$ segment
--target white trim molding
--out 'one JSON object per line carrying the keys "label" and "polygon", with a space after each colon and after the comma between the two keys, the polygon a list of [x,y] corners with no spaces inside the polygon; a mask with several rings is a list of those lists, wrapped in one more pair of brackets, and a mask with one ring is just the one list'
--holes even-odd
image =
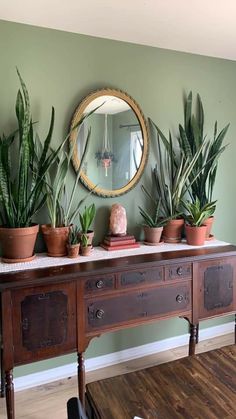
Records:
{"label": "white trim molding", "polygon": [[[177,336],[154,342],[112,353],[88,359],[85,362],[86,371],[91,371],[102,368],[150,355],[183,346],[188,344],[189,338],[188,333],[183,335]],[[58,380],[68,378],[77,374],[77,363],[72,363],[66,365],[27,375],[15,378],[14,383],[15,390],[19,391],[46,384]],[[234,322],[229,322],[224,324],[203,329],[199,333],[199,341],[210,339],[215,337],[232,333],[234,330]]]}

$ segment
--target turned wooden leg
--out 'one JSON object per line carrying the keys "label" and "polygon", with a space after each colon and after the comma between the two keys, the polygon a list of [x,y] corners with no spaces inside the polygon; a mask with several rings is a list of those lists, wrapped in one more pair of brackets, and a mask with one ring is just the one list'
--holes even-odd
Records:
{"label": "turned wooden leg", "polygon": [[11,369],[10,371],[6,371],[5,375],[6,389],[6,401],[7,415],[7,419],[15,419],[14,402],[14,391],[13,376],[13,372]]}
{"label": "turned wooden leg", "polygon": [[190,324],[190,332],[189,349],[189,355],[194,355],[195,353],[195,348],[197,341],[197,337],[198,331],[197,333],[198,325],[192,324]]}
{"label": "turned wooden leg", "polygon": [[196,334],[196,344],[200,343],[199,342],[199,324],[197,324],[196,327],[197,327]]}
{"label": "turned wooden leg", "polygon": [[78,390],[79,394],[79,398],[84,409],[85,407],[85,367],[83,353],[78,353],[78,383],[79,387]]}
{"label": "turned wooden leg", "polygon": [[5,396],[5,375],[3,363],[3,350],[1,347],[1,394],[0,392],[1,398],[4,398]]}
{"label": "turned wooden leg", "polygon": [[234,337],[235,345],[236,343],[236,313],[235,315],[235,324]]}

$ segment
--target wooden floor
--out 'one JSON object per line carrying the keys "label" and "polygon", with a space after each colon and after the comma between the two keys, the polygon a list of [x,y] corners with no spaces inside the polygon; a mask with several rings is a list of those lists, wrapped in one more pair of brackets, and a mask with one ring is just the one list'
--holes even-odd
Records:
{"label": "wooden floor", "polygon": [[[77,395],[77,386],[76,377],[59,381],[49,384],[33,388],[28,390],[15,393],[16,419],[66,419],[66,403],[69,398]],[[163,363],[183,357],[187,355],[188,349],[186,345],[185,347],[178,348],[120,364],[113,367],[109,367],[86,373],[87,382],[90,382],[142,369]],[[197,353],[204,352],[234,343],[234,335],[230,334],[198,343]],[[0,399],[0,419],[6,419],[5,399]],[[221,416],[219,419],[226,419]]]}
{"label": "wooden floor", "polygon": [[93,419],[132,419],[136,416],[146,419],[230,419],[236,419],[236,345],[230,345],[194,356],[184,358],[142,370],[105,379],[87,384],[87,403],[91,407],[89,417]]}

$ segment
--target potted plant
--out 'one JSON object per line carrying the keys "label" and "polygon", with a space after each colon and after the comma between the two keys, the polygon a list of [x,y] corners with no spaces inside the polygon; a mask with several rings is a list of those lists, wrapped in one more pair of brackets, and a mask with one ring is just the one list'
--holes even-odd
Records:
{"label": "potted plant", "polygon": [[83,234],[80,236],[81,248],[81,252],[82,256],[89,256],[91,252],[92,246],[92,244],[89,244],[89,239],[87,235],[88,234]]}
{"label": "potted plant", "polygon": [[139,206],[140,213],[144,220],[143,226],[144,230],[144,243],[148,245],[156,245],[160,243],[161,235],[162,235],[163,227],[169,220],[163,218],[160,213],[161,201],[157,199],[153,198],[150,192],[142,185],[141,187],[143,191],[149,199],[152,205],[152,209],[148,212]]}
{"label": "potted plant", "polygon": [[92,242],[94,235],[94,231],[89,229],[94,219],[96,210],[95,209],[95,205],[94,203],[87,207],[85,206],[84,210],[81,214],[80,212],[79,215],[81,227],[80,236],[81,234],[85,234],[87,235],[89,244],[92,244]]}
{"label": "potted plant", "polygon": [[16,103],[16,114],[18,125],[18,129],[8,136],[3,135],[0,139],[0,192],[1,220],[0,237],[2,248],[3,261],[8,262],[13,262],[28,261],[34,258],[34,248],[39,226],[34,223],[34,217],[44,204],[46,199],[45,188],[45,177],[59,150],[51,151],[50,146],[54,123],[54,109],[52,108],[51,120],[49,130],[43,145],[41,143],[38,136],[34,134],[34,124],[31,118],[30,103],[28,91],[22,78],[17,68],[17,72],[20,82],[20,88],[17,94]]}
{"label": "potted plant", "polygon": [[206,219],[210,217],[214,213],[216,201],[210,203],[206,203],[202,208],[200,202],[197,197],[193,202],[188,201],[186,202],[182,202],[185,209],[188,212],[184,215],[186,223],[185,225],[186,239],[188,244],[198,246],[203,245],[206,237],[206,226],[204,223]]}
{"label": "potted plant", "polygon": [[[156,137],[158,154],[157,159],[157,163],[153,170],[154,182],[157,194],[161,200],[161,206],[160,210],[164,218],[170,220],[164,225],[162,239],[168,243],[177,243],[181,241],[184,222],[182,213],[181,202],[184,196],[190,187],[193,180],[189,182],[189,178],[200,154],[202,148],[200,148],[194,156],[186,159],[181,149],[175,151],[174,148],[171,133],[169,133],[169,140],[151,119],[149,119],[150,125]],[[162,141],[162,147],[160,141],[160,137]],[[197,178],[197,173],[195,175]]]}
{"label": "potted plant", "polygon": [[[219,157],[223,153],[227,146],[222,144],[230,124],[226,125],[218,134],[217,121],[215,123],[213,137],[209,139],[204,132],[204,112],[202,102],[200,96],[197,94],[197,112],[195,116],[192,110],[192,92],[190,92],[185,102],[184,109],[184,126],[179,125],[179,138],[178,136],[179,145],[184,155],[186,161],[199,153],[197,160],[189,177],[191,184],[191,189],[190,189],[192,201],[195,202],[198,198],[201,209],[207,204],[212,202],[212,196],[215,183]],[[210,230],[213,219],[213,213],[209,220],[205,220],[205,223],[210,224],[207,230],[206,237],[208,240],[210,237]],[[201,147],[201,153],[198,152]]]}
{"label": "potted plant", "polygon": [[[78,197],[77,188],[80,177],[81,171],[88,146],[90,134],[90,130],[89,129],[85,144],[84,149],[73,185],[72,190],[68,193],[68,180],[70,172],[71,163],[73,152],[73,147],[68,154],[61,148],[56,161],[47,175],[47,185],[46,189],[47,197],[47,207],[51,224],[46,224],[41,226],[44,238],[47,248],[47,255],[54,257],[59,257],[67,255],[67,250],[66,246],[70,227],[75,219],[78,215],[80,206],[84,202],[88,195],[79,201]],[[87,118],[100,107],[99,106],[87,114],[84,115],[72,130],[81,125],[85,118]],[[70,131],[63,144],[69,137],[71,133]]]}
{"label": "potted plant", "polygon": [[67,245],[68,257],[70,258],[74,258],[78,257],[79,253],[80,246],[80,242],[78,236],[78,232],[79,230],[77,225],[71,225],[70,228],[69,232]]}

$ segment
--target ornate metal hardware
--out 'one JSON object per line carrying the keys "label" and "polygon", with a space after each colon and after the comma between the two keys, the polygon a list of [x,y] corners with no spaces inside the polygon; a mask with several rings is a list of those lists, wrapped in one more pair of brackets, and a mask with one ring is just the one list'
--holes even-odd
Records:
{"label": "ornate metal hardware", "polygon": [[179,304],[180,303],[183,302],[184,298],[184,296],[182,295],[177,295],[176,300]]}
{"label": "ornate metal hardware", "polygon": [[104,317],[105,313],[103,309],[98,309],[96,312],[96,318],[98,319],[102,319]]}
{"label": "ornate metal hardware", "polygon": [[183,269],[184,268],[180,267],[178,268],[177,269],[177,275],[182,276],[183,274]]}
{"label": "ornate metal hardware", "polygon": [[101,289],[104,285],[104,281],[102,280],[98,280],[96,283],[96,287],[99,289]]}
{"label": "ornate metal hardware", "polygon": [[38,300],[49,300],[50,298],[50,293],[45,293],[38,295]]}
{"label": "ornate metal hardware", "polygon": [[22,321],[22,328],[24,331],[28,330],[29,325],[29,321],[28,318],[24,318]]}

